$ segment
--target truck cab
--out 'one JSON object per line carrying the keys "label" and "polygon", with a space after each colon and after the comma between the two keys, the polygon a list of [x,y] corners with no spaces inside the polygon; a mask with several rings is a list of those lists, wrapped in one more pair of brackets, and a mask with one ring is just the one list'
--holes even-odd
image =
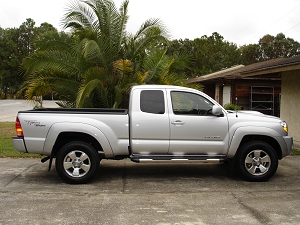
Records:
{"label": "truck cab", "polygon": [[173,157],[177,159],[187,159],[192,158],[200,160],[205,160],[210,159],[214,160],[218,159],[222,160],[226,158],[229,143],[228,126],[228,119],[225,110],[218,104],[208,96],[203,93],[196,92],[191,89],[177,87],[159,86],[154,86],[149,85],[145,86],[138,86],[133,89],[131,93],[130,112],[130,145],[134,160],[145,160],[159,157],[169,159]]}

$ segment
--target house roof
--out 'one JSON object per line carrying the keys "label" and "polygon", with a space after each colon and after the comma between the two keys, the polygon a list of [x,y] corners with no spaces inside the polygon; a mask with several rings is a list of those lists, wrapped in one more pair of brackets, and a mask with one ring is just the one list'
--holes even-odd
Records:
{"label": "house roof", "polygon": [[218,71],[213,73],[198,77],[190,79],[188,79],[187,83],[196,83],[209,80],[213,80],[221,78],[226,78],[230,79],[241,78],[239,71],[242,71],[240,70],[246,66],[243,65],[239,65],[235,66]]}
{"label": "house roof", "polygon": [[188,79],[187,83],[195,83],[215,80],[224,79],[240,79],[251,76],[262,75],[272,74],[285,71],[294,70],[300,69],[300,55],[289,58],[278,58],[262,62],[251,64],[246,66],[242,65],[235,66],[225,69],[209,74],[196,78]]}
{"label": "house roof", "polygon": [[279,58],[259,63],[252,64],[248,66],[245,70],[241,71],[241,73],[242,77],[246,77],[251,76],[266,74],[274,73],[300,69],[300,55],[289,58]]}

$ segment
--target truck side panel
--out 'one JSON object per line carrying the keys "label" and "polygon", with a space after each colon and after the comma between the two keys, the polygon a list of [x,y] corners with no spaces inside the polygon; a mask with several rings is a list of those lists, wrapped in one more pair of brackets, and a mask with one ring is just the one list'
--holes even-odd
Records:
{"label": "truck side panel", "polygon": [[128,136],[128,115],[104,114],[96,115],[98,114],[69,114],[65,113],[61,114],[57,113],[46,113],[48,112],[35,113],[25,112],[18,115],[24,131],[24,139],[26,147],[29,153],[34,153],[39,154],[50,155],[57,138],[61,132],[77,132],[84,133],[93,137],[97,140],[102,147],[106,157],[110,158],[116,155],[124,155],[128,154],[128,147],[129,143]]}

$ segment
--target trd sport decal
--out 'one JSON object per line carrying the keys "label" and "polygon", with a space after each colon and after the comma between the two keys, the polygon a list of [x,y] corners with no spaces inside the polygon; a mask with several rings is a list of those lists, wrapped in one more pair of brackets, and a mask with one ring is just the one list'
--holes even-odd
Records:
{"label": "trd sport decal", "polygon": [[27,124],[32,125],[38,127],[44,127],[47,125],[43,125],[39,123],[41,122],[34,120],[24,120]]}

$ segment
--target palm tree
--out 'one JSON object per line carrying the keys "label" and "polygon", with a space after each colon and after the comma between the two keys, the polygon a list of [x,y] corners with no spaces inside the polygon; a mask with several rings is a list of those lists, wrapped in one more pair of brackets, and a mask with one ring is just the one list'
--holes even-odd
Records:
{"label": "palm tree", "polygon": [[69,107],[75,107],[77,91],[79,87],[81,79],[81,75],[87,66],[83,57],[77,52],[75,48],[77,40],[64,33],[51,32],[43,35],[39,41],[39,51],[35,52],[23,60],[22,65],[26,81],[24,82],[23,87],[19,92],[25,92],[26,99],[30,100],[34,98],[34,96],[40,96],[54,92],[59,94],[59,97],[64,100],[58,104],[62,106]]}
{"label": "palm tree", "polygon": [[166,45],[168,41],[167,30],[158,19],[149,19],[143,23],[135,35],[127,34],[125,29],[128,18],[127,12],[129,0],[125,0],[117,10],[112,0],[80,0],[71,3],[63,19],[64,28],[71,30],[71,36],[67,38],[65,42],[55,40],[52,44],[46,46],[26,59],[23,64],[28,78],[25,84],[28,99],[35,95],[41,95],[52,89],[66,99],[65,105],[80,107],[119,107],[124,100],[123,95],[129,91],[131,86],[135,84],[153,83],[172,84],[183,80],[178,75],[171,72],[174,59],[166,55]]}
{"label": "palm tree", "polygon": [[[128,1],[124,1],[117,11],[112,1],[108,0],[93,0],[91,1],[78,2],[70,6],[69,10],[66,14],[64,19],[65,23],[65,28],[72,28],[73,32],[82,35],[85,43],[82,49],[89,61],[95,62],[98,70],[93,69],[85,75],[77,97],[77,106],[81,108],[90,96],[101,95],[102,103],[105,107],[118,107],[122,101],[122,98],[131,85],[139,83],[136,74],[141,69],[147,55],[147,51],[154,46],[168,41],[166,30],[158,19],[151,19],[142,24],[142,25],[135,35],[127,35],[125,29],[128,17],[127,15]],[[86,33],[93,33],[94,37],[87,37]]]}

